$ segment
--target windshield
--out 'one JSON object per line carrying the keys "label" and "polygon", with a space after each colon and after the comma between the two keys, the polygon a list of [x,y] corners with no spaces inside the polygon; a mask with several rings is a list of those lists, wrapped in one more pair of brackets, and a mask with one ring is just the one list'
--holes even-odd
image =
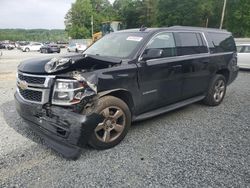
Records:
{"label": "windshield", "polygon": [[121,58],[125,58],[129,57],[136,48],[142,41],[144,36],[145,36],[145,33],[141,33],[137,32],[139,33],[114,33],[106,35],[91,46],[84,52],[84,54],[95,55],[113,57]]}

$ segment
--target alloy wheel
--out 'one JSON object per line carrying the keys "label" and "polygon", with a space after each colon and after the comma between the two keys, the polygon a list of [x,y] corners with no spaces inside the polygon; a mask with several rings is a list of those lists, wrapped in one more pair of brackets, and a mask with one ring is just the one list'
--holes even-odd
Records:
{"label": "alloy wheel", "polygon": [[109,143],[117,139],[122,133],[125,127],[126,120],[124,111],[118,107],[112,106],[113,107],[108,107],[103,110],[100,114],[104,116],[104,121],[98,124],[96,128],[95,129],[95,134],[98,140],[102,142]]}
{"label": "alloy wheel", "polygon": [[220,102],[223,98],[225,91],[226,86],[225,88],[225,82],[222,80],[218,80],[215,85],[215,86],[214,90],[215,88],[214,96],[213,96],[215,101],[218,102]]}

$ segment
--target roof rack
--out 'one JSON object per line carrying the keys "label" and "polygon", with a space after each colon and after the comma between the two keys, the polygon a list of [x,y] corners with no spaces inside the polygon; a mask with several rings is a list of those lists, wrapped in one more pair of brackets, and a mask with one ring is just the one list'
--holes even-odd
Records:
{"label": "roof rack", "polygon": [[148,28],[146,26],[145,28],[143,24],[139,30],[140,31],[144,31]]}
{"label": "roof rack", "polygon": [[173,29],[179,29],[194,30],[207,30],[219,32],[228,32],[228,31],[224,29],[210,28],[198,27],[186,26],[182,26],[176,25],[178,26],[172,26],[168,28]]}

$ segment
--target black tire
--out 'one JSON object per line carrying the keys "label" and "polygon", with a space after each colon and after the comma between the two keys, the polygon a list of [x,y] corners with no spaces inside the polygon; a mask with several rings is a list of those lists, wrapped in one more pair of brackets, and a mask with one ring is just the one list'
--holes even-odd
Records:
{"label": "black tire", "polygon": [[209,86],[206,98],[203,101],[203,103],[209,106],[218,106],[223,100],[226,93],[226,88],[227,86],[225,77],[223,75],[217,74],[212,79]]}
{"label": "black tire", "polygon": [[[98,131],[100,132],[96,132],[97,126],[90,138],[88,144],[89,142],[89,145],[96,149],[102,150],[114,147],[122,141],[126,135],[130,127],[131,123],[131,113],[126,103],[120,99],[112,96],[105,96],[101,98],[100,98],[98,102],[98,104],[96,108],[95,113],[102,114],[107,109],[111,109],[111,110],[116,108],[120,110],[119,111],[123,113],[120,117],[116,119],[115,125],[119,124],[119,127],[123,127],[121,132],[117,133],[116,133],[116,129],[114,125],[113,130],[111,130],[109,134],[110,139],[109,143],[104,141],[106,137],[104,136],[107,129],[109,118],[105,118],[103,122],[103,127],[106,127]],[[103,132],[103,138],[104,140],[100,141],[101,137],[99,134]],[[123,126],[120,126],[121,122],[121,119],[118,119],[122,117]],[[112,117],[115,117],[116,112],[119,112],[115,110]],[[112,134],[114,135],[113,139],[115,140],[112,140]],[[109,111],[109,116],[110,114],[113,111]],[[114,134],[119,134],[116,136]],[[119,123],[116,122],[120,121]],[[113,127],[108,127],[111,128]]]}
{"label": "black tire", "polygon": [[29,52],[31,50],[29,48],[25,48],[25,52]]}
{"label": "black tire", "polygon": [[43,49],[40,49],[40,53],[43,53]]}

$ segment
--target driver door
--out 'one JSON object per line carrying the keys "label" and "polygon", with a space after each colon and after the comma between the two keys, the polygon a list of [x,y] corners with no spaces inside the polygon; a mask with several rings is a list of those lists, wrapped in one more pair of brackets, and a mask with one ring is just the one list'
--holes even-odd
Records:
{"label": "driver door", "polygon": [[[181,99],[182,83],[183,79],[182,74],[182,62],[176,56],[176,48],[174,36],[173,32],[162,32],[153,37],[149,42],[146,47],[141,57],[142,60],[138,62],[139,85],[141,93],[141,102],[140,109],[141,113],[145,112],[173,103]],[[161,49],[161,56],[157,57],[145,59],[143,57],[147,56],[151,49]]]}

